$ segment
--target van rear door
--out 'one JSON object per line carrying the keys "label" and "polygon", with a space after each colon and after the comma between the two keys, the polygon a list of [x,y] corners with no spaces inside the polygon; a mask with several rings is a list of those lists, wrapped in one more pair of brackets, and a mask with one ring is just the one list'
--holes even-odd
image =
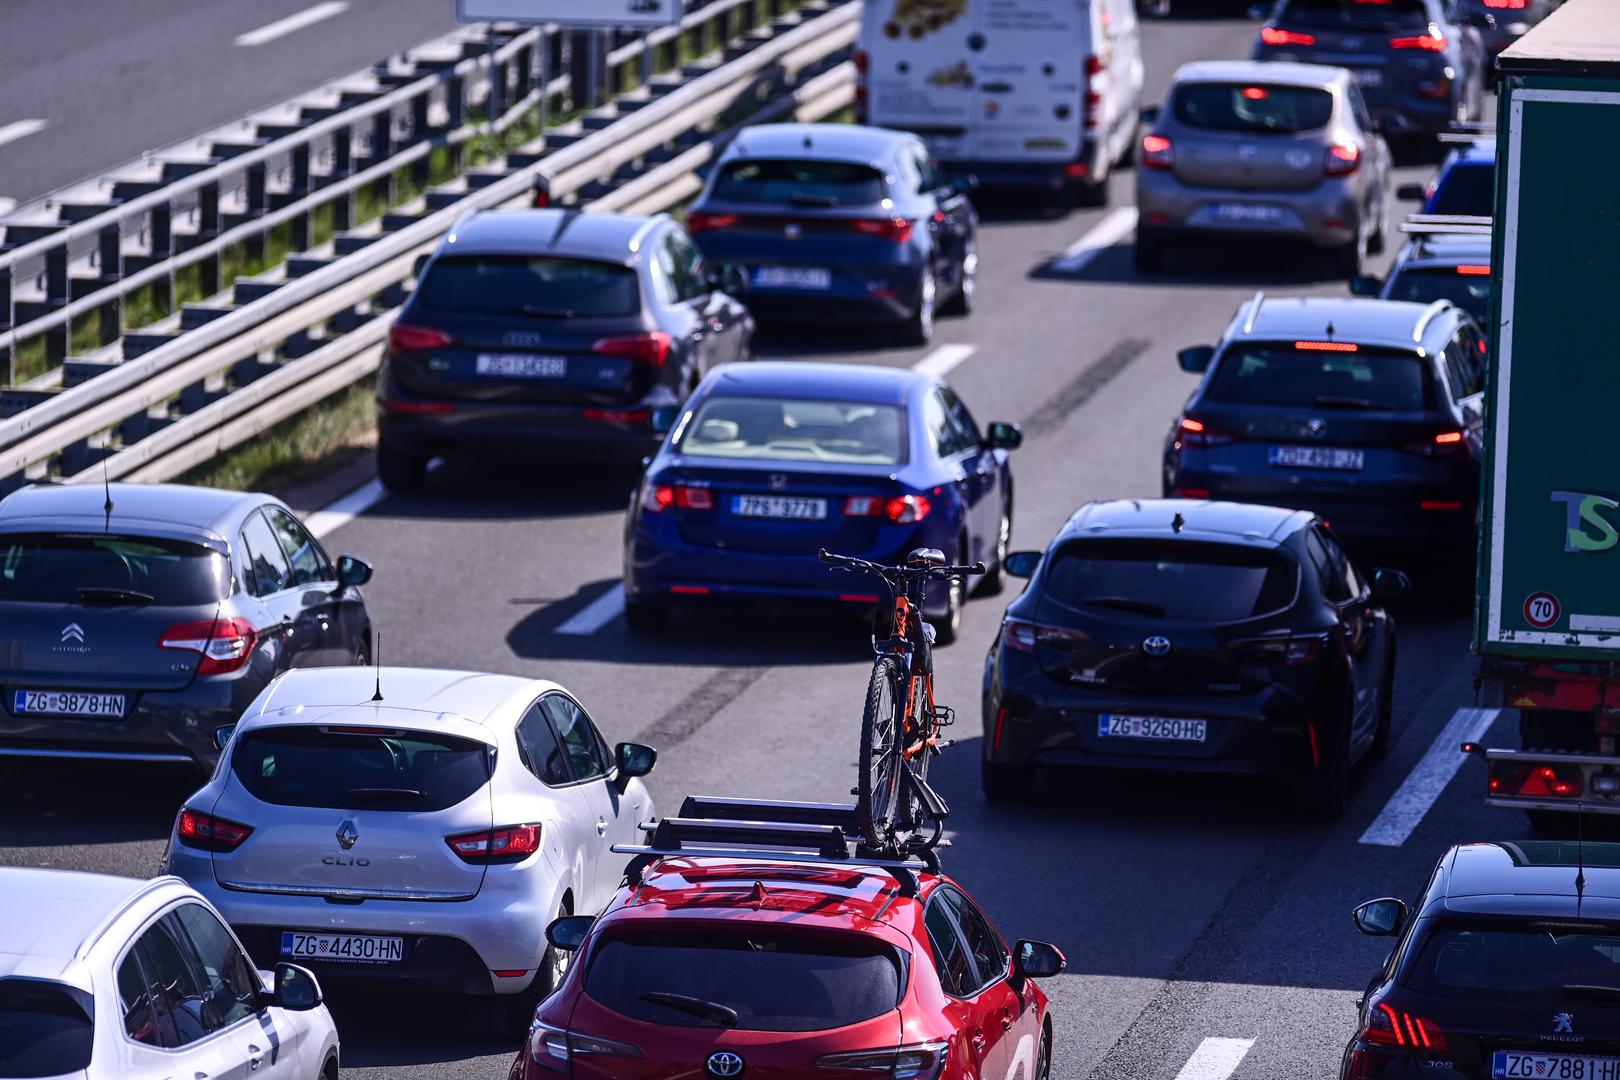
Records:
{"label": "van rear door", "polygon": [[[1080,157],[1087,105],[1088,64],[1100,71],[1110,58],[1093,52],[1090,0],[1015,0],[995,3],[969,0],[973,31],[968,42],[975,99],[966,156],[978,160],[1021,163],[1063,163]],[[1101,117],[1101,100],[1093,105]]]}

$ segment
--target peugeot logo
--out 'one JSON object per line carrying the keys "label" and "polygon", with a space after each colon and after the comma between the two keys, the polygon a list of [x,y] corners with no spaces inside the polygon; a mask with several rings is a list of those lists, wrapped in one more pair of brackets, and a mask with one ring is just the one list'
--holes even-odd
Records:
{"label": "peugeot logo", "polygon": [[61,643],[75,642],[83,645],[85,639],[85,634],[81,626],[76,623],[69,623],[61,632],[60,639]]}
{"label": "peugeot logo", "polygon": [[339,827],[335,835],[341,849],[345,851],[352,849],[358,839],[358,830],[352,819],[345,819]]}
{"label": "peugeot logo", "polygon": [[768,481],[769,488],[774,491],[785,490],[788,485],[788,477],[784,474],[770,474]]}
{"label": "peugeot logo", "polygon": [[1573,1034],[1573,1013],[1565,1012],[1554,1014],[1554,1034],[1563,1033],[1568,1033]]}
{"label": "peugeot logo", "polygon": [[802,236],[802,226],[795,223],[790,223],[785,226],[783,230],[784,239],[791,240],[799,240]]}
{"label": "peugeot logo", "polygon": [[1151,656],[1164,656],[1170,652],[1172,645],[1170,639],[1161,635],[1153,635],[1143,639],[1142,648],[1144,652]]}
{"label": "peugeot logo", "polygon": [[1326,424],[1324,420],[1320,418],[1310,418],[1306,424],[1306,430],[1309,435],[1314,438],[1321,438],[1325,436]]}
{"label": "peugeot logo", "polygon": [[727,1051],[719,1051],[711,1054],[707,1059],[706,1068],[709,1074],[714,1077],[733,1078],[742,1076],[745,1069],[745,1063],[742,1057],[735,1053]]}

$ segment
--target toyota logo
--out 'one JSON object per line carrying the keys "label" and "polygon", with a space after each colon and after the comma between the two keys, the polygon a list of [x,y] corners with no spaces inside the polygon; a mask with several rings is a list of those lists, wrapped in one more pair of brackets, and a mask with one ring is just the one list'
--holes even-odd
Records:
{"label": "toyota logo", "polygon": [[719,1051],[710,1055],[706,1062],[707,1073],[715,1077],[732,1078],[739,1077],[744,1073],[745,1063],[741,1056],[735,1053],[727,1051]]}
{"label": "toyota logo", "polygon": [[1163,656],[1169,653],[1172,647],[1170,639],[1161,635],[1153,635],[1143,639],[1142,648],[1144,652],[1151,656]]}
{"label": "toyota logo", "polygon": [[70,623],[61,631],[60,640],[63,643],[73,642],[83,644],[85,639],[85,634],[82,628],[76,623]]}
{"label": "toyota logo", "polygon": [[352,819],[345,819],[339,827],[335,835],[341,849],[348,852],[358,840],[358,830]]}

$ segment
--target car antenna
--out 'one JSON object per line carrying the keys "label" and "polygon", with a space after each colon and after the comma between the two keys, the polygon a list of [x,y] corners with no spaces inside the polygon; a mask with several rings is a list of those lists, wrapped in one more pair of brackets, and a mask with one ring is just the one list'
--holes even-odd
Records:
{"label": "car antenna", "polygon": [[373,634],[373,650],[375,674],[375,690],[371,701],[380,702],[384,700],[380,685],[380,632]]}
{"label": "car antenna", "polygon": [[110,531],[110,516],[114,508],[113,502],[110,491],[110,483],[107,464],[104,460],[103,465],[104,491],[104,531]]}
{"label": "car antenna", "polygon": [[1325,331],[1327,340],[1332,340],[1334,336],[1335,330],[1333,323],[1329,321],[1326,326]]}
{"label": "car antenna", "polygon": [[1584,872],[1584,848],[1583,805],[1578,801],[1576,805],[1577,815],[1577,874],[1575,882],[1577,903],[1576,917],[1580,917],[1580,911],[1586,879]]}
{"label": "car antenna", "polygon": [[1172,531],[1179,534],[1185,528],[1185,520],[1180,512],[1176,512],[1173,517],[1171,525]]}

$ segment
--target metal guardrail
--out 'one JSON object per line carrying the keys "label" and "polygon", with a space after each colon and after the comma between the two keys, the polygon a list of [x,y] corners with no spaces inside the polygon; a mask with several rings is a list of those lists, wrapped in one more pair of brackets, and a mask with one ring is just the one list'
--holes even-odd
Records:
{"label": "metal guardrail", "polygon": [[[646,212],[675,204],[692,193],[691,171],[709,159],[724,136],[704,133],[719,118],[744,107],[752,118],[821,118],[853,100],[853,68],[837,58],[854,44],[858,0],[765,38],[756,30],[751,49],[714,70],[648,99],[604,126],[503,175],[488,175],[458,199],[439,198],[439,208],[172,340],[0,423],[0,492],[17,486],[53,463],[67,478],[171,478],[374,371],[388,316],[371,311],[372,297],[399,300],[416,256],[426,251],[467,211],[527,203],[538,179],[556,202],[585,192],[587,205]],[[270,368],[259,357],[328,320],[368,321],[301,357]],[[627,171],[641,173],[605,198],[591,198],[590,189]],[[189,395],[195,407],[178,420],[152,410]],[[123,446],[92,450],[90,441],[115,428]],[[221,395],[210,384],[234,376],[239,387]],[[793,90],[793,84],[818,67],[830,67]]]}

